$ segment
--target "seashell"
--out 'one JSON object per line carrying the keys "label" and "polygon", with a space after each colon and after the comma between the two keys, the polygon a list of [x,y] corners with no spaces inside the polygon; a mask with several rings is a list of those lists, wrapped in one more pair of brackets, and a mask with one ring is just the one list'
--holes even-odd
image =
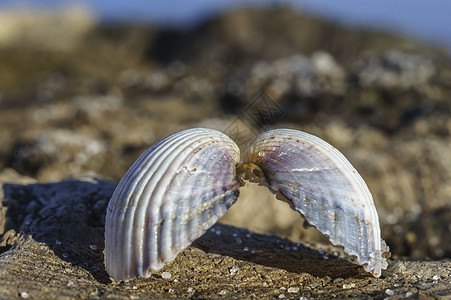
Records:
{"label": "seashell", "polygon": [[146,278],[163,267],[165,263],[174,260],[177,254],[189,245],[215,223],[237,199],[240,186],[247,180],[264,184],[277,194],[277,198],[287,202],[304,217],[307,222],[329,237],[332,244],[343,246],[346,253],[355,256],[364,269],[378,278],[387,265],[385,258],[389,250],[380,236],[379,221],[372,197],[363,179],[339,151],[319,138],[297,130],[279,129],[268,131],[256,137],[243,153],[247,162],[239,164],[240,152],[238,146],[226,135],[216,130],[201,128],[193,128],[176,133],[158,142],[141,155],[120,181],[113,194],[107,209],[105,235],[105,260],[106,270],[113,279],[126,280],[139,276]]}
{"label": "seashell", "polygon": [[235,165],[239,162],[240,155],[239,148],[231,139],[221,132],[209,129],[199,129],[195,128],[178,132],[160,141],[145,151],[131,167],[120,181],[114,192],[107,208],[105,234],[105,263],[107,272],[115,279],[126,280],[138,276],[146,278],[151,275],[151,270],[160,270],[165,263],[174,259],[178,253],[187,247],[216,222],[237,199],[240,185],[236,175]]}
{"label": "seashell", "polygon": [[327,236],[333,245],[343,246],[346,253],[356,257],[359,264],[364,266],[365,271],[373,273],[378,278],[381,274],[381,268],[386,269],[387,263],[383,255],[388,252],[388,248],[380,237],[380,228],[378,216],[371,194],[365,182],[348,160],[335,148],[320,138],[304,132],[288,129],[274,129],[261,134],[250,142],[244,154],[247,161],[260,167],[271,190],[276,193],[278,199],[288,202],[292,208],[300,213],[309,224]]}

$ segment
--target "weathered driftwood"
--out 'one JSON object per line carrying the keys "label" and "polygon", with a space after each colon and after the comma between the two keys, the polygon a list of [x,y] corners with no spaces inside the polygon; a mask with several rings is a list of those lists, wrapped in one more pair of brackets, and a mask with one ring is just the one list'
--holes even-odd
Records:
{"label": "weathered driftwood", "polygon": [[305,297],[339,297],[354,296],[359,298],[418,295],[437,297],[451,295],[451,264],[450,260],[438,261],[392,261],[391,266],[380,280],[364,273],[360,267],[329,253],[328,247],[317,251],[318,245],[297,244],[271,235],[260,235],[235,227],[218,224],[177,257],[174,261],[148,279],[136,279],[126,283],[112,282],[106,273],[103,263],[103,241],[105,208],[115,185],[108,181],[90,176],[83,176],[61,182],[42,184],[10,172],[2,172],[0,179],[0,298],[24,297],[37,298],[98,298],[115,297],[119,298],[180,297],[225,297],[248,298],[254,296],[260,298],[265,296],[294,298]]}

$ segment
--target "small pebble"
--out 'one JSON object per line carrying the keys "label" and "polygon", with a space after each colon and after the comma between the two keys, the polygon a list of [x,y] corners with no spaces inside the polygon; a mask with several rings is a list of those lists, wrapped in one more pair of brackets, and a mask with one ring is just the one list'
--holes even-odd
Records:
{"label": "small pebble", "polygon": [[195,291],[195,289],[191,287],[190,286],[187,290],[188,293],[194,293]]}
{"label": "small pebble", "polygon": [[409,297],[413,295],[414,294],[410,291],[409,290],[406,294],[406,297]]}
{"label": "small pebble", "polygon": [[432,279],[435,280],[439,280],[440,278],[440,276],[436,275],[434,275]]}
{"label": "small pebble", "polygon": [[22,292],[20,296],[22,297],[20,298],[28,298],[29,296],[29,294],[25,292]]}
{"label": "small pebble", "polygon": [[238,272],[239,268],[240,267],[234,266],[230,269],[230,275],[234,276]]}
{"label": "small pebble", "polygon": [[277,297],[280,299],[285,298],[285,295],[283,294],[281,294]]}
{"label": "small pebble", "polygon": [[343,289],[350,289],[355,287],[355,283],[350,283],[352,284],[343,284]]}
{"label": "small pebble", "polygon": [[318,283],[311,283],[309,286],[313,289],[317,287],[318,287]]}
{"label": "small pebble", "polygon": [[74,284],[74,282],[72,281],[70,281],[65,285],[69,286],[73,286]]}
{"label": "small pebble", "polygon": [[287,289],[283,286],[278,289],[282,290],[286,290]]}
{"label": "small pebble", "polygon": [[95,251],[96,249],[97,251],[97,245],[93,244],[89,245],[89,247],[90,249]]}
{"label": "small pebble", "polygon": [[247,233],[246,236],[248,238],[252,237],[251,236],[251,233]]}
{"label": "small pebble", "polygon": [[55,244],[60,245],[63,243],[59,240],[57,240],[56,239]]}
{"label": "small pebble", "polygon": [[238,236],[237,233],[233,233],[232,235],[233,237],[237,237]]}
{"label": "small pebble", "polygon": [[385,292],[386,294],[390,296],[394,295],[394,291],[390,289],[386,289]]}
{"label": "small pebble", "polygon": [[248,247],[244,247],[243,249],[246,253],[247,252],[249,251]]}
{"label": "small pebble", "polygon": [[69,254],[68,256],[68,253],[64,253],[62,254],[63,258],[68,258]]}
{"label": "small pebble", "polygon": [[162,278],[167,279],[171,278],[171,276],[172,276],[170,272],[164,272],[161,274]]}
{"label": "small pebble", "polygon": [[291,293],[298,293],[300,289],[299,287],[290,287],[289,289],[288,287],[288,292]]}
{"label": "small pebble", "polygon": [[401,285],[398,283],[394,283],[394,287],[399,287]]}
{"label": "small pebble", "polygon": [[178,281],[178,279],[174,279],[173,282],[177,283]]}
{"label": "small pebble", "polygon": [[173,293],[174,291],[173,287],[172,289],[171,287],[168,291],[169,293]]}
{"label": "small pebble", "polygon": [[226,295],[227,293],[227,291],[226,290],[222,290],[218,293],[221,295]]}

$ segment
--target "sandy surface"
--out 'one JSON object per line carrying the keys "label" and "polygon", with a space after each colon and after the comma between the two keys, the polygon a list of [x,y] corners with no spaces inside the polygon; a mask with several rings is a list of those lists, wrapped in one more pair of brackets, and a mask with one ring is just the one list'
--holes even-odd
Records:
{"label": "sandy surface", "polygon": [[0,282],[2,298],[44,298],[48,299],[91,298],[116,298],[133,299],[153,297],[236,298],[297,298],[301,297],[312,298],[352,297],[381,299],[388,296],[399,297],[432,297],[439,298],[451,292],[451,260],[425,261],[391,260],[389,269],[378,279],[365,272],[339,249],[326,244],[295,243],[269,234],[263,235],[232,226],[217,224],[191,246],[178,255],[176,259],[147,279],[134,279],[128,282],[113,282],[106,273],[103,263],[103,240],[105,207],[116,184],[95,177],[87,176],[49,184],[32,183],[21,185],[32,180],[18,176],[12,172],[4,172],[0,179],[9,181],[0,185],[3,195],[0,199],[0,223],[5,222],[8,229],[0,244]]}

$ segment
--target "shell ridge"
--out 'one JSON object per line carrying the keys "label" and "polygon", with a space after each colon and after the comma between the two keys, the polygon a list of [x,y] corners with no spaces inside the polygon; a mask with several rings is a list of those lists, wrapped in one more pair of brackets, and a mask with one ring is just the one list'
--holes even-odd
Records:
{"label": "shell ridge", "polygon": [[[106,216],[106,224],[111,226],[106,226],[105,237],[106,241],[112,241],[112,243],[116,245],[119,243],[116,235],[114,235],[113,229],[117,223],[121,224],[125,216],[124,207],[127,206],[129,198],[127,194],[137,186],[138,182],[131,179],[136,176],[132,176],[140,164],[147,158],[143,156],[141,156],[126,173],[116,187],[106,210],[112,212]],[[109,251],[105,251],[105,260],[107,266],[113,266],[116,268],[109,273],[117,273],[118,264],[113,264],[109,262],[115,257],[122,257],[122,254],[118,254],[117,252],[122,252],[122,246],[110,247]],[[127,185],[128,189],[120,188]],[[119,205],[119,199],[123,199]],[[120,220],[117,219],[119,215]]]}
{"label": "shell ridge", "polygon": [[[158,250],[159,261],[167,261],[165,257],[166,253],[172,257],[173,251],[171,251],[169,242],[172,241],[173,234],[171,234],[176,227],[172,225],[175,218],[174,214],[176,210],[172,209],[178,205],[177,201],[165,201],[159,208],[161,216],[164,209],[168,210],[168,216],[162,218],[164,221],[163,225],[159,227],[159,234],[157,237]],[[169,190],[174,190],[173,184],[174,180],[178,180],[179,184],[175,187],[182,187],[179,181],[180,179],[179,175],[189,157],[182,154],[185,152],[192,151],[191,146],[196,144],[196,147],[205,147],[205,145],[211,143],[211,140],[206,140],[201,143],[197,143],[202,139],[200,135],[184,147],[180,152],[178,159],[173,160],[171,163],[177,163],[176,170],[172,170],[171,172],[169,184],[164,187],[164,192],[160,195],[165,195],[169,193]],[[167,173],[168,169],[162,177],[163,178]],[[160,179],[158,185],[162,184]],[[180,193],[176,189],[175,193]]]}
{"label": "shell ridge", "polygon": [[[129,279],[137,275],[148,277],[151,270],[160,269],[166,262],[174,259],[180,250],[186,247],[197,237],[215,223],[236,200],[239,186],[235,171],[235,166],[240,156],[238,146],[231,139],[221,132],[211,129],[195,128],[176,133],[158,142],[145,151],[129,169],[116,187],[107,209],[105,237],[105,262],[108,273],[115,279]],[[212,188],[202,183],[200,192],[203,199],[186,199],[184,189],[188,188],[190,193],[195,193],[193,182],[205,181],[206,177],[213,177],[206,181]],[[191,175],[190,170],[212,170],[222,164],[231,164],[228,168],[213,173],[201,172]],[[203,209],[202,212],[188,213],[193,216],[186,226],[182,227],[184,212]],[[167,197],[168,191],[182,191],[181,198]],[[194,167],[186,159],[192,155],[200,158],[193,160]],[[182,176],[181,171],[184,167],[188,176]],[[201,159],[216,158],[210,163]],[[151,243],[142,244],[150,236]],[[174,179],[180,179],[182,183],[171,182]],[[197,207],[199,201],[205,202],[203,206]],[[188,233],[184,230],[193,230],[194,234]],[[145,249],[150,244],[150,252]]]}
{"label": "shell ridge", "polygon": [[[131,247],[131,255],[128,256],[131,266],[134,266],[134,273],[138,273],[141,276],[145,277],[150,275],[144,267],[143,257],[146,257],[144,251],[144,243],[146,239],[146,221],[147,211],[153,211],[152,208],[155,202],[159,200],[154,193],[156,191],[158,182],[160,181],[165,172],[165,166],[170,158],[174,156],[173,152],[167,150],[170,148],[177,148],[182,147],[184,137],[192,135],[193,133],[189,131],[183,131],[178,134],[175,134],[175,138],[170,142],[166,142],[159,144],[158,148],[154,150],[155,153],[150,153],[153,158],[153,162],[148,164],[148,168],[142,167],[146,170],[145,175],[141,180],[141,188],[138,194],[136,194],[132,197],[137,198],[138,203],[131,212],[132,218],[133,218],[129,232],[132,232],[131,241],[136,243],[134,244],[130,243]],[[153,255],[153,251],[149,251],[149,255]],[[155,182],[155,184],[150,184]]]}
{"label": "shell ridge", "polygon": [[129,244],[131,249],[129,249],[131,254],[127,256],[129,259],[130,266],[134,266],[134,272],[144,277],[148,275],[143,269],[143,245],[146,234],[146,227],[144,223],[146,212],[149,208],[149,202],[156,199],[147,193],[150,190],[154,191],[157,187],[153,185],[149,185],[153,178],[162,175],[158,171],[162,169],[162,167],[167,159],[172,153],[165,150],[171,146],[179,146],[183,136],[188,135],[190,132],[178,135],[169,142],[160,143],[154,150],[149,153],[147,157],[150,157],[148,165],[143,166],[144,171],[142,176],[139,180],[139,190],[131,196],[137,200],[136,204],[130,212],[131,217],[132,217],[130,229],[127,231],[131,233],[130,239],[131,240]]}
{"label": "shell ridge", "polygon": [[[176,170],[167,167],[183,158],[182,154],[188,150],[190,145],[194,144],[197,140],[188,139],[188,137],[194,136],[198,137],[201,133],[192,132],[190,129],[188,132],[182,131],[178,139],[178,143],[166,146],[160,150],[164,155],[162,157],[163,162],[158,167],[153,176],[148,179],[146,183],[146,188],[141,196],[143,199],[142,204],[144,208],[141,213],[137,223],[144,224],[144,229],[142,234],[141,255],[138,256],[142,262],[141,269],[143,271],[141,276],[146,277],[150,274],[150,270],[156,269],[158,265],[162,265],[160,261],[160,254],[162,235],[163,229],[170,225],[168,221],[163,217],[161,204],[164,199],[164,192],[161,191],[164,177],[172,177]],[[158,220],[159,226],[149,226],[148,220]],[[175,148],[170,151],[166,150],[171,147]],[[154,233],[150,236],[148,232]],[[149,182],[153,182],[151,187]]]}
{"label": "shell ridge", "polygon": [[[170,248],[168,247],[162,247],[164,246],[160,244],[159,249],[164,252],[169,253],[169,256],[171,256],[166,259],[163,260],[167,261],[176,257],[174,256],[178,253],[175,253],[175,255],[170,254],[172,252],[163,250],[166,248],[166,250]],[[194,144],[198,147],[204,146],[204,144],[210,144],[211,142],[212,141],[208,140],[204,143],[200,144],[197,146],[197,144],[193,143]],[[213,133],[217,135],[217,133],[216,131],[208,130],[210,131],[206,133],[206,136],[209,136],[213,134]],[[237,149],[234,150],[238,149],[238,148],[234,142],[230,140],[233,143],[227,142],[228,146],[233,146]],[[184,164],[185,160],[183,160],[183,161],[179,163],[179,168]],[[171,240],[168,238],[165,240],[169,242]],[[223,138],[224,136],[226,136],[221,133],[222,136],[220,137]],[[163,236],[160,240],[160,242],[164,239]],[[164,231],[162,230],[164,229],[160,228],[160,232]],[[182,246],[185,247],[187,246],[186,243]],[[198,140],[202,140],[200,136]],[[177,176],[178,174],[173,175],[178,178]],[[171,212],[175,212],[174,208]],[[170,232],[170,230],[166,230],[166,232]],[[191,147],[188,144],[187,148]],[[217,150],[215,147],[213,150]],[[168,226],[170,229],[170,224]],[[179,252],[179,250],[175,251],[178,252]],[[173,204],[171,201],[171,205]],[[152,269],[156,269],[154,268],[152,267]],[[210,227],[212,225],[211,223]],[[183,231],[183,230],[184,229],[180,230]],[[193,205],[188,205],[191,206]],[[169,223],[171,222],[170,220]]]}
{"label": "shell ridge", "polygon": [[[126,234],[127,226],[122,226],[115,235],[111,226],[107,226],[113,222],[113,224],[123,224],[126,217],[129,217],[130,212],[125,210],[129,205],[129,201],[135,192],[136,187],[139,185],[145,171],[144,167],[140,169],[140,165],[149,163],[149,154],[160,144],[166,140],[161,140],[152,146],[142,155],[138,159],[127,172],[116,187],[109,204],[108,208],[115,211],[115,213],[111,215],[107,214],[106,219],[107,228],[111,230],[106,230],[106,246],[110,240],[114,245],[113,247],[106,247],[105,256],[106,267],[112,266],[115,270],[110,270],[109,274],[119,274],[125,271],[121,268],[125,265],[117,263],[112,263],[113,258],[120,259],[126,256],[125,254],[127,245],[118,241],[122,237]],[[140,172],[135,172],[138,168]],[[117,220],[118,214],[120,218]]]}
{"label": "shell ridge", "polygon": [[127,277],[131,270],[134,264],[132,258],[131,252],[133,247],[132,236],[136,231],[131,232],[133,227],[132,225],[136,209],[141,205],[140,200],[143,192],[150,177],[154,175],[154,171],[160,163],[155,162],[161,162],[161,155],[155,155],[155,152],[161,152],[161,145],[167,144],[172,145],[177,143],[180,139],[180,135],[173,135],[162,140],[151,147],[141,155],[142,159],[138,159],[136,163],[137,168],[126,174],[125,179],[129,176],[131,177],[132,186],[118,184],[124,189],[127,196],[125,199],[128,200],[126,206],[127,210],[121,221],[122,227],[118,234],[123,243],[118,247],[119,253],[119,258],[125,262],[118,265],[118,268],[125,268],[125,270],[118,270],[117,272]]}

